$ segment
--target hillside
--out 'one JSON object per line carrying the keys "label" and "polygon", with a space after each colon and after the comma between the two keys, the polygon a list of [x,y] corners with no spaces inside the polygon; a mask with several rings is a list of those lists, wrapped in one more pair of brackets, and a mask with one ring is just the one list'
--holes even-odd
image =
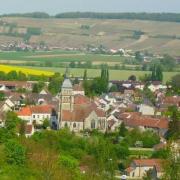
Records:
{"label": "hillside", "polygon": [[67,47],[71,47],[82,48],[88,45],[92,45],[96,46],[103,45],[108,48],[112,48],[116,49],[121,48],[130,49],[135,51],[140,50],[148,50],[146,51],[162,54],[169,53],[167,54],[178,56],[180,55],[180,24],[175,22],[165,22],[151,21],[139,20],[97,19],[54,19],[56,18],[39,19],[16,17],[2,17],[0,21],[4,22],[0,24],[0,44],[4,44],[16,41],[22,41],[25,37],[26,32],[32,27],[37,30],[41,31],[40,33],[36,32],[30,37],[29,41],[32,43],[37,43],[44,42],[53,47],[58,47],[62,48]]}

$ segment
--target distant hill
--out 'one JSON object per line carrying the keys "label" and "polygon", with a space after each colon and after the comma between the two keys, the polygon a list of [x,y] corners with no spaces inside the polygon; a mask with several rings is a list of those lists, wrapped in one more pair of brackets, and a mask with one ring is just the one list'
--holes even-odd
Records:
{"label": "distant hill", "polygon": [[[0,45],[27,40],[31,43],[39,43],[43,42],[52,47],[68,48],[84,48],[88,46],[92,46],[97,47],[101,45],[111,49],[117,49],[122,48],[135,51],[141,50],[161,54],[169,54],[175,56],[180,56],[180,23],[178,22],[152,21],[148,20],[122,19],[112,19],[80,18],[75,17],[71,18],[72,14],[69,14],[69,17],[70,18],[65,18],[68,14],[59,15],[58,14],[59,18],[55,18],[47,16],[47,18],[40,18],[37,13],[33,18],[27,17],[21,17],[18,15],[15,17],[7,16],[9,17],[4,16],[0,18]],[[26,14],[26,16],[30,16],[33,14]],[[40,13],[41,17],[44,16]]]}

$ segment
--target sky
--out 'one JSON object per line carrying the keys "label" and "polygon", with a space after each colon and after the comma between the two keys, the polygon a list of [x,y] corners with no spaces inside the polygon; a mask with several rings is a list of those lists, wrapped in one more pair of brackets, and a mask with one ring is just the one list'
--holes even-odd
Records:
{"label": "sky", "polygon": [[180,0],[0,0],[0,14],[16,13],[33,12],[37,11],[46,12],[52,15],[63,12],[76,11],[82,11],[103,12],[173,12],[180,13]]}

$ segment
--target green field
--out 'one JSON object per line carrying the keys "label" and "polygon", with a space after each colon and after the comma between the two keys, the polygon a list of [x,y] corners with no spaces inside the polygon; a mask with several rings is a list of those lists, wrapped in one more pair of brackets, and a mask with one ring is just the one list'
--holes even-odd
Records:
{"label": "green field", "polygon": [[0,52],[0,62],[3,61],[10,62],[8,63],[13,63],[13,61],[35,62],[40,61],[62,62],[69,62],[73,61],[78,62],[84,62],[89,61],[94,62],[107,63],[115,62],[120,63],[122,60],[127,59],[127,58],[119,56],[108,55],[94,54],[89,54],[81,53],[77,51],[48,51],[46,52]]}
{"label": "green field", "polygon": [[[140,76],[144,75],[145,73],[149,73],[151,72],[138,71],[134,71],[116,70],[111,70],[109,71],[110,75],[110,80],[127,80],[130,75],[134,75],[138,78]],[[44,70],[56,72],[63,73],[65,72],[65,68],[55,68],[37,67],[29,67],[29,66],[26,68],[31,68],[40,70]],[[71,76],[75,76],[82,77],[84,72],[84,69],[76,68],[69,68]],[[95,77],[100,76],[100,74],[101,70],[97,69],[88,69],[88,77]],[[177,72],[164,72],[164,82],[166,82],[170,80],[172,76],[173,76],[179,73]]]}
{"label": "green field", "polygon": [[[0,64],[13,64],[17,66],[22,66],[22,69],[26,67],[28,68],[47,71],[50,72],[57,72],[64,73],[65,69],[66,68],[58,68],[58,66],[64,64],[68,64],[73,61],[77,63],[78,62],[79,62],[83,63],[89,61],[93,63],[91,64],[98,65],[105,63],[113,66],[117,64],[121,65],[123,60],[127,59],[125,57],[109,55],[91,54],[79,53],[81,52],[75,51],[51,51],[43,52],[45,51],[41,52],[0,52]],[[131,75],[135,75],[138,79],[138,77],[150,72],[139,71],[117,70],[110,70],[110,79],[113,80],[126,80]],[[83,76],[84,68],[72,68],[74,69],[70,69],[71,75],[74,76]],[[100,69],[88,69],[88,76],[91,77],[96,77],[100,75]],[[179,72],[164,72],[164,82],[168,81],[172,78],[171,77],[178,73]],[[46,62],[51,62],[53,66],[54,67],[44,67],[44,66]],[[126,64],[126,67],[132,67],[135,65],[132,65]]]}

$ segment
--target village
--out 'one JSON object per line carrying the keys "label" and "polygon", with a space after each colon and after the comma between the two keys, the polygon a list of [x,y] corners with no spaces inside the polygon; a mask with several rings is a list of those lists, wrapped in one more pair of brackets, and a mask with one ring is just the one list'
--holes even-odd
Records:
{"label": "village", "polygon": [[[166,85],[159,81],[151,81],[148,85],[143,82],[137,80],[131,76],[129,80],[119,81],[108,81],[108,89],[112,90],[98,96],[92,97],[87,97],[84,87],[84,80],[70,77],[67,70],[65,73],[63,82],[59,86],[59,92],[53,95],[48,89],[48,82],[46,82],[44,87],[37,93],[32,90],[37,83],[37,81],[0,81],[0,92],[2,97],[0,103],[0,124],[1,128],[4,128],[6,123],[6,113],[13,111],[25,124],[25,135],[27,139],[37,132],[40,132],[46,129],[50,131],[61,131],[61,129],[67,128],[72,132],[81,137],[87,138],[91,135],[91,131],[96,130],[104,134],[117,132],[119,128],[124,128],[131,132],[134,129],[139,129],[140,132],[151,132],[157,135],[159,139],[158,144],[150,145],[150,146],[143,144],[140,137],[132,146],[135,150],[141,150],[149,148],[153,151],[158,151],[167,147],[167,135],[169,128],[169,123],[172,121],[170,116],[166,116],[166,113],[171,106],[176,107],[179,111],[180,107],[180,96],[177,95],[167,96],[166,92],[173,87]],[[163,159],[155,158],[149,158],[139,157],[139,159],[133,159],[129,165],[124,171],[120,179],[133,178],[141,179],[150,169],[154,179],[162,178],[163,170],[162,165]],[[154,98],[154,103],[146,96],[143,93],[145,86],[152,94]],[[180,143],[179,141],[173,141],[173,150],[179,149]],[[124,138],[123,135],[119,137],[118,141],[120,141]],[[25,89],[27,92],[20,92],[19,89]],[[176,151],[176,156],[180,156],[179,151]]]}

